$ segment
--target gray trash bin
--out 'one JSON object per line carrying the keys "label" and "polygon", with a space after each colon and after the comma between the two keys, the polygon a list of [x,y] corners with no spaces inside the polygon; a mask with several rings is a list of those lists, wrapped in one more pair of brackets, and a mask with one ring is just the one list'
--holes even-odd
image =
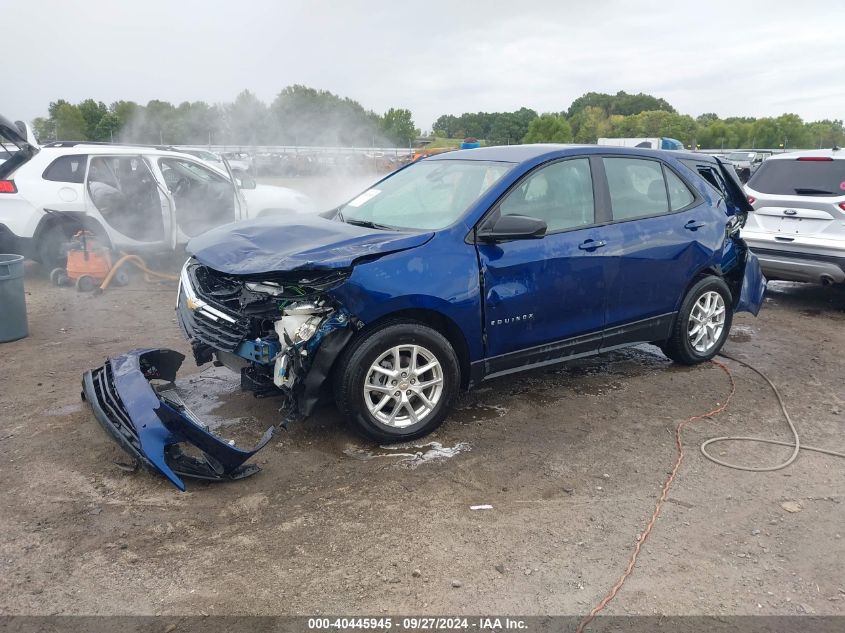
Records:
{"label": "gray trash bin", "polygon": [[12,341],[26,337],[28,333],[28,329],[24,285],[24,256],[12,254],[0,254],[0,343]]}

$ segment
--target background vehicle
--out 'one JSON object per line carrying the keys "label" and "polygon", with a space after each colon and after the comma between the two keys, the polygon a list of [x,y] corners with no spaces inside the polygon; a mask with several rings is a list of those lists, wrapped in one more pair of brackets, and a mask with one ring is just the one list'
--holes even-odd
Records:
{"label": "background vehicle", "polygon": [[603,146],[610,146],[670,150],[685,150],[684,146],[682,142],[668,137],[655,137],[651,138],[598,138],[597,144]]}
{"label": "background vehicle", "polygon": [[[201,148],[181,147],[173,147],[174,151],[176,151],[189,154],[206,162],[220,170],[225,172],[226,170],[223,160],[221,156],[209,150]],[[230,167],[236,176],[244,175],[249,171],[250,163],[244,160],[232,159],[227,158]]]}
{"label": "background vehicle", "polygon": [[146,146],[127,146],[74,142],[60,142],[37,148],[24,140],[9,121],[0,118],[0,130],[6,130],[6,140],[20,147],[17,157],[0,164],[0,179],[5,183],[0,191],[0,240],[4,243],[1,250],[25,254],[41,261],[49,271],[62,263],[62,244],[83,226],[97,234],[103,243],[115,249],[146,250],[171,249],[210,228],[235,220],[264,215],[315,211],[307,196],[286,188],[258,184],[246,175],[234,181],[231,176],[185,154]]}
{"label": "background vehicle", "polygon": [[380,441],[402,441],[426,434],[442,423],[459,388],[490,378],[643,342],[655,342],[675,361],[690,364],[713,358],[726,339],[734,310],[759,311],[765,286],[757,261],[738,235],[749,206],[732,169],[705,155],[620,148],[535,145],[485,148],[458,151],[423,159],[391,174],[346,204],[320,217],[289,217],[273,223],[257,220],[214,229],[191,241],[179,289],[178,316],[199,365],[215,358],[241,375],[241,385],[260,394],[284,394],[302,415],[311,413],[321,384],[332,376],[337,404],[361,432]]}
{"label": "background vehicle", "polygon": [[743,237],[758,256],[765,275],[773,279],[829,284],[845,282],[845,152],[839,149],[805,151],[775,155],[765,161],[746,185],[745,189],[754,210],[742,232]]}
{"label": "background vehicle", "polygon": [[772,156],[772,152],[768,151],[758,151],[737,151],[731,152],[726,155],[726,160],[733,164],[736,170],[741,182],[745,183],[757,170],[763,162],[763,161]]}

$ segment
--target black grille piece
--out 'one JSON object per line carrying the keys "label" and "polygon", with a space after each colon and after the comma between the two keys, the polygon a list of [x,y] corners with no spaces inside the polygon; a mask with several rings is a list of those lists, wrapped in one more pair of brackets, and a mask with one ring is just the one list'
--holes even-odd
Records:
{"label": "black grille piece", "polygon": [[109,361],[105,365],[91,371],[91,378],[94,395],[100,408],[105,415],[106,420],[98,416],[98,419],[109,432],[114,435],[120,444],[127,443],[136,451],[140,452],[141,447],[137,431],[127,415],[125,408],[114,386],[112,371]]}

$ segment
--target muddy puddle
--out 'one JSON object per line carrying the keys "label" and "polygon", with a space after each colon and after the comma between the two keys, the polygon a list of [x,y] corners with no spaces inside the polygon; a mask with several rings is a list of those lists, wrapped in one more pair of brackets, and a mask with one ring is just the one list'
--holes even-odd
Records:
{"label": "muddy puddle", "polygon": [[381,460],[382,459],[390,461],[402,467],[414,469],[426,463],[448,459],[471,450],[470,444],[466,442],[458,442],[452,446],[445,446],[441,443],[436,441],[422,443],[409,443],[369,448],[350,443],[344,448],[343,453],[349,457],[361,461]]}

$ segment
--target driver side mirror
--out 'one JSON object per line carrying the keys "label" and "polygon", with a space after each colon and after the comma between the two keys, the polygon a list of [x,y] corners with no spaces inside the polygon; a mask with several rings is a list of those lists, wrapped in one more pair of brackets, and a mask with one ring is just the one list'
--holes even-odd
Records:
{"label": "driver side mirror", "polygon": [[546,222],[540,219],[521,215],[501,215],[492,225],[487,224],[477,232],[477,239],[484,242],[495,242],[528,239],[540,239],[546,234],[547,228]]}
{"label": "driver side mirror", "polygon": [[251,176],[244,175],[236,179],[238,183],[240,189],[255,189],[257,185],[255,180]]}

